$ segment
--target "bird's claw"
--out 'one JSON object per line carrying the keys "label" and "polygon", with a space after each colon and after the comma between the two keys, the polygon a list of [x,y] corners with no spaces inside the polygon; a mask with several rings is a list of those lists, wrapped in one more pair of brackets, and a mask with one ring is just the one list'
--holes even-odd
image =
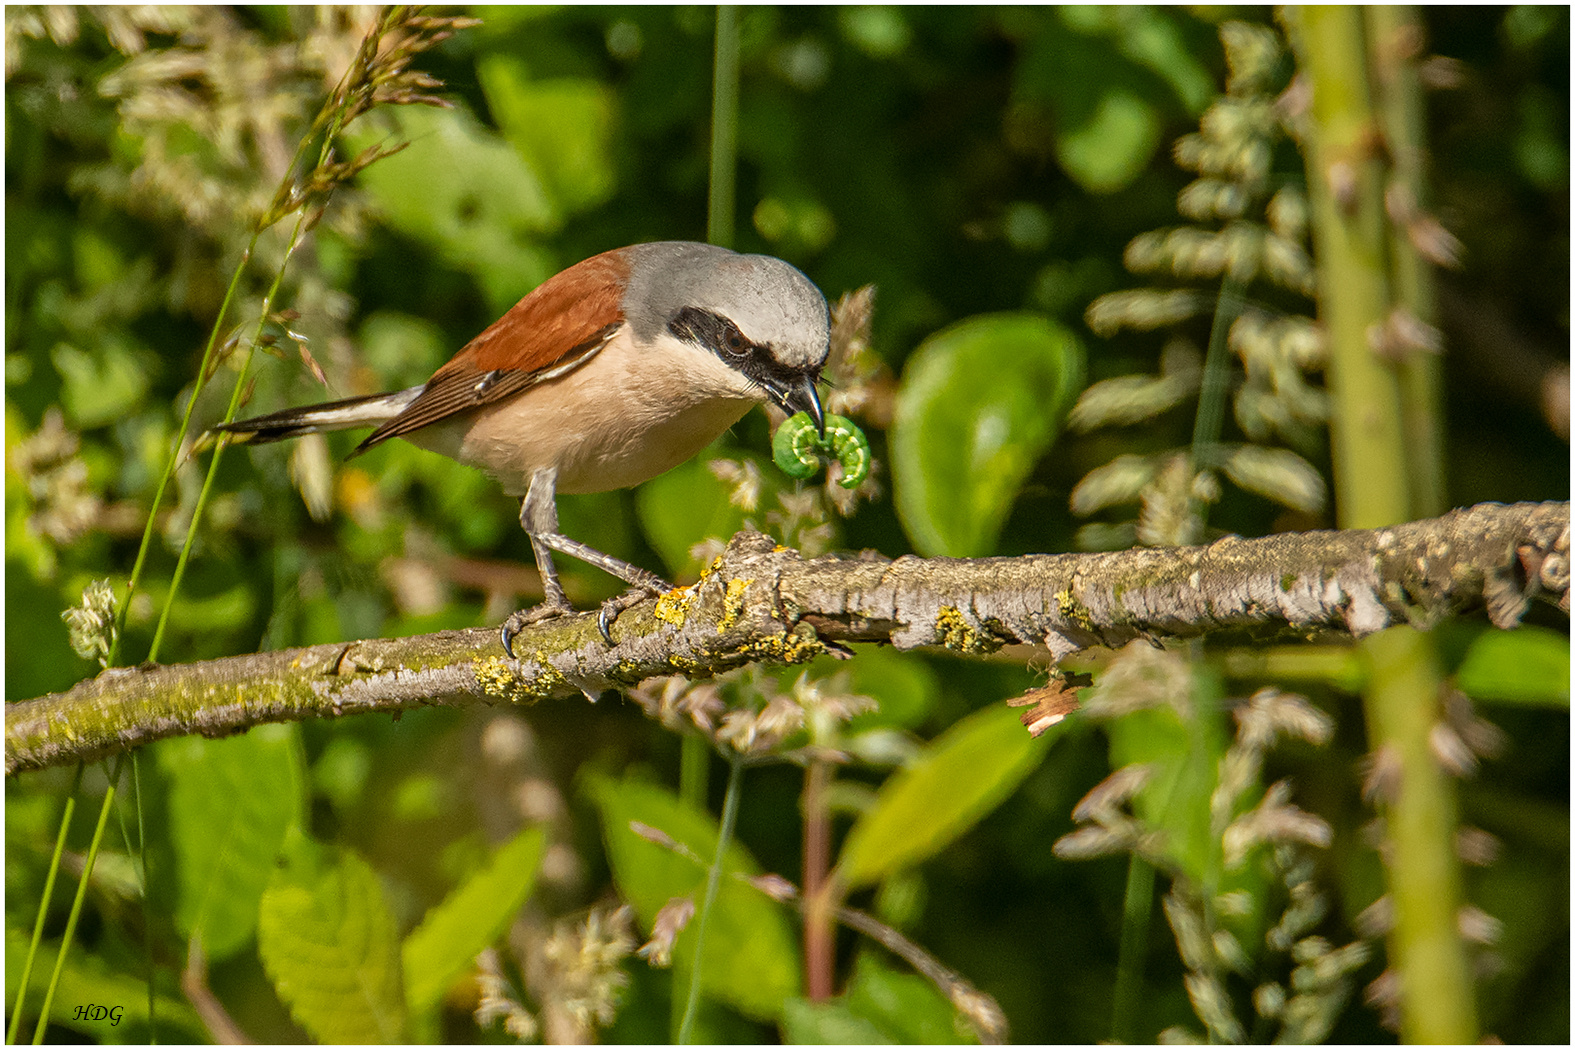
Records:
{"label": "bird's claw", "polygon": [[532,608],[517,611],[505,620],[500,629],[502,645],[510,659],[518,659],[512,648],[512,641],[526,626],[546,620],[569,614],[575,611],[571,605],[545,602]]}
{"label": "bird's claw", "polygon": [[665,593],[666,587],[661,590],[640,586],[636,586],[618,596],[603,602],[598,614],[597,623],[598,630],[605,643],[610,647],[614,645],[610,632],[612,624],[622,612],[651,596]]}

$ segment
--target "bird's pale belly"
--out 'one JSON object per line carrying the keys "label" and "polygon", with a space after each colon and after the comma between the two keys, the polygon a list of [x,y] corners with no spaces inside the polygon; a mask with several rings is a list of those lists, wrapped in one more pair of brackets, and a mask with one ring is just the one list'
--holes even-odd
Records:
{"label": "bird's pale belly", "polygon": [[537,388],[489,411],[439,424],[408,435],[413,443],[480,469],[497,479],[509,495],[524,496],[535,471],[552,466],[558,469],[557,492],[569,494],[599,492],[637,485],[693,457],[745,414],[754,401],[709,399],[697,404],[623,402],[621,412],[588,414],[603,416],[587,426],[586,405],[574,406],[560,398],[535,398]]}
{"label": "bird's pale belly", "polygon": [[[461,460],[479,467],[496,477],[511,495],[523,495],[535,470],[553,466],[558,468],[557,492],[574,494],[605,491],[636,485],[664,472],[694,456],[742,417],[752,404],[747,401],[711,401],[666,412],[632,409],[590,428],[569,426],[535,413],[528,395],[474,424],[463,443]],[[528,431],[531,435],[522,442],[517,436]]]}
{"label": "bird's pale belly", "polygon": [[524,496],[537,469],[557,468],[556,492],[573,494],[605,491],[639,484],[691,458],[741,418],[762,397],[759,391],[710,353],[674,341],[660,353],[636,347],[619,336],[583,367],[530,389],[509,400],[414,432],[407,439],[491,474],[511,495]]}

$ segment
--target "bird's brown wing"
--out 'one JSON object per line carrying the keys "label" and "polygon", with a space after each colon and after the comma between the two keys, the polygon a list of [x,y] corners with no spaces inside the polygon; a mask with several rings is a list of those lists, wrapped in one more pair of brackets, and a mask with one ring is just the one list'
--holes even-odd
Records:
{"label": "bird's brown wing", "polygon": [[591,360],[622,326],[621,299],[627,283],[628,262],[622,249],[595,256],[559,273],[536,288],[438,370],[410,406],[377,428],[355,449],[357,454],[393,437],[405,435],[458,414],[506,400],[538,384],[566,374]]}

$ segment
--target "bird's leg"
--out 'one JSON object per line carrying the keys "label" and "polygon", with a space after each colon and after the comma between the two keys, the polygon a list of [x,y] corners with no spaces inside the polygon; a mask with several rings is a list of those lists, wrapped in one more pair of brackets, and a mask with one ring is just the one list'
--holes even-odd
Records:
{"label": "bird's leg", "polygon": [[597,624],[599,632],[610,647],[613,643],[610,634],[610,626],[621,612],[650,596],[658,596],[672,589],[672,585],[654,573],[596,550],[584,544],[556,532],[542,537],[542,542],[552,549],[576,558],[620,578],[633,585],[630,591],[601,603]]}
{"label": "bird's leg", "polygon": [[544,602],[532,608],[516,611],[501,626],[501,639],[506,652],[513,658],[512,640],[526,625],[574,611],[559,581],[549,548],[543,537],[557,532],[559,526],[555,506],[556,471],[541,470],[534,473],[521,507],[520,523],[529,538],[544,591]]}
{"label": "bird's leg", "polygon": [[556,551],[578,559],[629,582],[636,589],[603,603],[598,619],[598,629],[607,643],[611,646],[610,625],[619,613],[651,594],[660,595],[672,586],[651,572],[596,550],[561,534],[555,507],[556,469],[546,468],[534,473],[521,510],[521,524],[529,537],[544,589],[544,602],[539,606],[513,614],[502,626],[502,638],[505,650],[513,657],[511,644],[514,636],[527,625],[572,611],[557,576],[550,553]]}

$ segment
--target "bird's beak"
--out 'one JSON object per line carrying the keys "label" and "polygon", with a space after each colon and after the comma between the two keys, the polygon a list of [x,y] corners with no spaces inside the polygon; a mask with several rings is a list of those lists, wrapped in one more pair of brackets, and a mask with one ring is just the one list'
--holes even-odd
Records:
{"label": "bird's beak", "polygon": [[825,417],[817,391],[814,377],[804,375],[786,393],[783,399],[786,408],[791,411],[801,411],[806,413],[814,423],[820,437],[825,438]]}

